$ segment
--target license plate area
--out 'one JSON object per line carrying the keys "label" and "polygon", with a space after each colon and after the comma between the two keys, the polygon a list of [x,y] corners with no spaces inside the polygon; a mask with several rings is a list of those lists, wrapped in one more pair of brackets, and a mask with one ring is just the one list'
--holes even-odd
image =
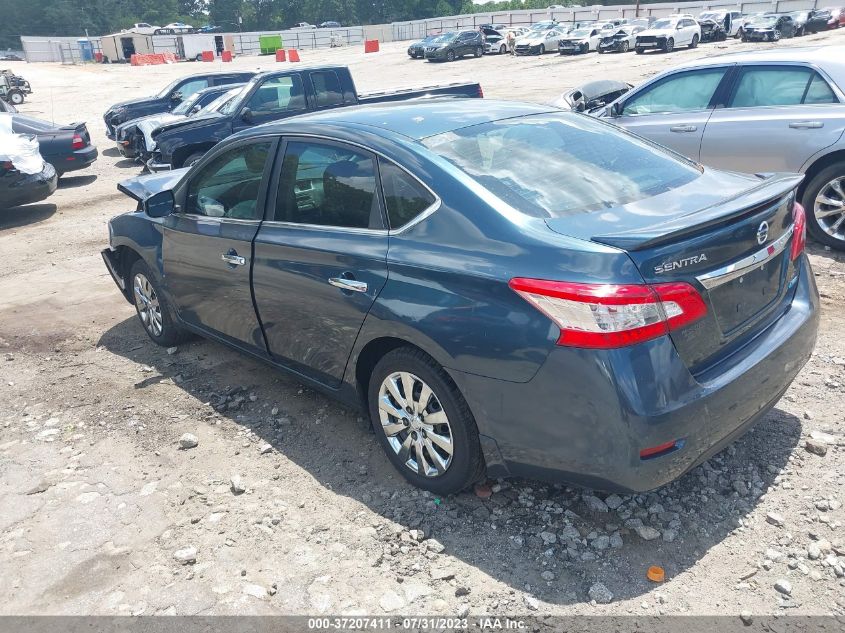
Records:
{"label": "license plate area", "polygon": [[785,254],[767,261],[737,277],[710,290],[709,295],[716,319],[723,334],[728,335],[734,330],[756,316],[775,303],[781,295],[783,288],[783,273]]}

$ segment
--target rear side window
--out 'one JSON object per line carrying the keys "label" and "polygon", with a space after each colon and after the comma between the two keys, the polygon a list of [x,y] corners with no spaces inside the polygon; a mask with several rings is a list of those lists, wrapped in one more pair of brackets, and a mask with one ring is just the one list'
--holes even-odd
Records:
{"label": "rear side window", "polygon": [[726,72],[725,68],[717,68],[674,74],[643,90],[626,101],[623,110],[623,115],[636,115],[707,110],[715,93]]}
{"label": "rear side window", "polygon": [[836,103],[836,98],[831,89],[813,69],[787,66],[773,67],[751,67],[742,69],[729,107],[739,108],[794,105],[806,103]]}
{"label": "rear side window", "polygon": [[567,217],[601,209],[613,214],[614,207],[661,194],[692,181],[702,173],[693,163],[681,160],[642,139],[589,117],[570,113],[556,113],[513,118],[463,128],[431,137],[423,141],[427,147],[448,160],[502,200],[524,213],[539,217]]}
{"label": "rear side window", "polygon": [[390,227],[392,229],[396,229],[406,225],[435,203],[436,199],[431,192],[427,189],[415,178],[391,162],[379,159],[379,168]]}
{"label": "rear side window", "polygon": [[315,72],[311,74],[312,84],[316,94],[317,107],[323,107],[341,105],[343,104],[343,94],[338,76],[335,72]]}
{"label": "rear side window", "polygon": [[283,163],[275,211],[274,220],[300,224],[366,229],[384,229],[376,188],[376,169],[374,157],[369,154],[346,146],[316,142],[290,142],[287,146]]}

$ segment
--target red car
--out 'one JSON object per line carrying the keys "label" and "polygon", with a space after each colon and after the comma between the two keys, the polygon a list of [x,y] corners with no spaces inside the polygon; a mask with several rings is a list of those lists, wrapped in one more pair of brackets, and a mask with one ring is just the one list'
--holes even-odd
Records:
{"label": "red car", "polygon": [[828,20],[828,29],[835,29],[845,25],[845,8],[841,7],[828,7],[823,10],[830,13],[830,17]]}

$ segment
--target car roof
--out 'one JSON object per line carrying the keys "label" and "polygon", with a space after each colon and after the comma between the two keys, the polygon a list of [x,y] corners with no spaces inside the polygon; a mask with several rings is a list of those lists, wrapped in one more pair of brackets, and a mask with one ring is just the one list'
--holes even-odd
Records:
{"label": "car roof", "polygon": [[806,47],[788,47],[721,54],[682,64],[674,69],[701,68],[711,66],[729,64],[749,64],[762,62],[807,63],[812,64],[825,71],[837,84],[840,89],[845,93],[845,45]]}
{"label": "car roof", "polygon": [[434,99],[428,101],[420,100],[351,107],[304,115],[260,126],[262,131],[281,134],[299,131],[313,126],[318,129],[325,124],[344,126],[365,127],[371,130],[397,134],[417,140],[467,127],[503,119],[560,111],[554,108],[530,103],[492,100],[488,99]]}

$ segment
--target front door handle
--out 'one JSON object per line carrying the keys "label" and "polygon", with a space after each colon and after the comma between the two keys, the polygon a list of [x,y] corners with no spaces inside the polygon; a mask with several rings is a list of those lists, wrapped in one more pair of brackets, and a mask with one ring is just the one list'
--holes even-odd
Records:
{"label": "front door handle", "polygon": [[367,283],[352,279],[342,278],[329,278],[328,283],[333,286],[340,288],[343,290],[366,293],[368,287]]}
{"label": "front door handle", "polygon": [[824,127],[824,123],[820,121],[796,121],[789,123],[789,127],[793,129],[819,129]]}
{"label": "front door handle", "polygon": [[670,129],[671,132],[685,133],[689,132],[693,132],[697,131],[697,126],[693,125],[679,125],[675,126],[671,126]]}
{"label": "front door handle", "polygon": [[243,266],[246,262],[245,258],[237,255],[235,252],[231,251],[220,255],[221,259],[228,264],[235,266]]}

